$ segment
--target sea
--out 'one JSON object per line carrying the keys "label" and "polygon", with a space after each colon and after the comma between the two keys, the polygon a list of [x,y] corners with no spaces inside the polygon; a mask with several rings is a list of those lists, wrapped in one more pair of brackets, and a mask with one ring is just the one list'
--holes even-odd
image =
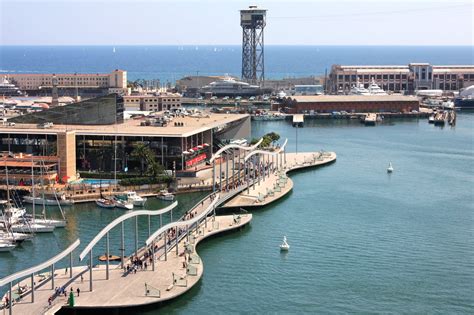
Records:
{"label": "sea", "polygon": [[[455,126],[438,127],[428,123],[427,119],[388,119],[374,127],[366,127],[358,122],[349,120],[307,120],[303,128],[293,128],[288,121],[254,121],[251,125],[251,137],[258,137],[272,131],[289,140],[288,150],[301,152],[325,150],[337,152],[337,162],[326,166],[289,174],[294,182],[293,191],[284,198],[263,208],[251,210],[253,219],[249,226],[241,230],[201,242],[197,250],[204,264],[204,273],[201,281],[184,295],[154,309],[136,314],[239,314],[243,313],[306,314],[474,314],[474,112],[459,112]],[[352,64],[405,64],[411,61],[424,61],[439,64],[472,64],[472,48],[412,47],[342,47],[339,52],[337,47],[274,47],[273,56],[268,48],[268,71],[276,77],[318,74],[333,62]],[[133,58],[126,63],[123,56],[121,67],[129,71],[129,76],[170,78],[192,73],[192,67],[209,74],[226,71],[238,74],[240,53],[224,47],[215,53],[213,47],[147,47],[117,47],[115,54],[126,53]],[[31,243],[25,243],[8,254],[0,254],[0,278],[50,258],[80,237],[82,250],[98,231],[115,218],[123,214],[123,210],[100,209],[91,203],[76,205],[67,209],[68,226],[51,234],[37,235]],[[111,55],[112,47],[58,47],[2,47],[1,70],[70,72],[84,64],[82,71],[110,71],[110,65],[100,65]],[[174,220],[203,197],[203,192],[178,196],[179,207],[173,213]],[[134,251],[133,221],[126,224],[126,252]],[[139,220],[139,243],[143,243],[148,233],[147,220]],[[111,233],[111,251],[117,255],[120,246],[119,231]],[[147,209],[158,209],[168,204],[151,197],[147,204]],[[280,253],[279,246],[285,234],[291,247],[289,253]],[[201,57],[184,61],[179,59],[180,54]],[[47,214],[58,218],[59,211],[48,207]],[[395,169],[391,175],[385,172],[390,161]],[[96,250],[97,255],[104,253],[103,241]],[[153,217],[151,229],[157,229],[159,222]],[[41,51],[45,59],[42,63],[36,52]],[[22,49],[31,59],[18,54]],[[95,55],[87,60],[81,59],[88,54]],[[151,58],[153,50],[162,52]],[[205,69],[204,60],[213,66]],[[218,59],[219,53],[229,57]],[[172,218],[164,217],[164,223]]]}
{"label": "sea", "polygon": [[[163,83],[173,83],[184,76],[193,75],[233,75],[239,77],[241,73],[241,46],[0,46],[0,74],[8,73],[108,73],[115,69],[122,69],[128,71],[128,79],[132,81],[140,79],[158,79]],[[474,46],[278,46],[266,45],[265,50],[265,77],[269,79],[324,75],[325,71],[329,72],[332,64],[377,65],[406,65],[411,62],[427,62],[437,65],[463,64],[470,65],[474,64]]]}

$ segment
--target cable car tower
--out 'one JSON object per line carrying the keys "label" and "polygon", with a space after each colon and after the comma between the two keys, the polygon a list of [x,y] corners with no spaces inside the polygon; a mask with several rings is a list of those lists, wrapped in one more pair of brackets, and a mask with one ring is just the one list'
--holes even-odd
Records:
{"label": "cable car tower", "polygon": [[241,25],[243,30],[242,51],[242,80],[252,84],[262,84],[264,80],[264,28],[266,24],[266,11],[268,10],[258,8],[257,6],[249,6],[249,8],[240,11],[241,21]]}

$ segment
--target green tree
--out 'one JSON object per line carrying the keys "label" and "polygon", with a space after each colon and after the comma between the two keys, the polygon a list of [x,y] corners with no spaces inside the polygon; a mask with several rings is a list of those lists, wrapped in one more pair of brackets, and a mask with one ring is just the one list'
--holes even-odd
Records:
{"label": "green tree", "polygon": [[140,174],[143,175],[146,166],[147,173],[153,177],[157,177],[164,173],[164,167],[156,161],[154,151],[149,148],[148,146],[143,143],[137,143],[134,148],[135,149],[131,152],[131,156],[139,160],[141,165]]}

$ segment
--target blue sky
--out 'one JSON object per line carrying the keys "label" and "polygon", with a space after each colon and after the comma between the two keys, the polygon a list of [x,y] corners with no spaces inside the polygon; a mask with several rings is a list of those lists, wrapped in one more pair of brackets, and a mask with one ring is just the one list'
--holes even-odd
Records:
{"label": "blue sky", "polygon": [[276,0],[256,1],[224,0],[137,0],[66,1],[52,0],[0,0],[0,45],[7,45],[162,45],[200,45],[241,44],[241,32],[238,11],[254,3],[268,10],[264,43],[278,45],[473,45],[473,5],[471,1],[444,0],[440,1],[416,0],[358,0],[310,0],[289,1]]}

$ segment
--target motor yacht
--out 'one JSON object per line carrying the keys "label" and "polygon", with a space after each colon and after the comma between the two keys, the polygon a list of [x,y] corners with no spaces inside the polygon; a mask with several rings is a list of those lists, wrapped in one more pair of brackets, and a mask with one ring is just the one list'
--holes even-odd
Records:
{"label": "motor yacht", "polygon": [[370,86],[369,84],[368,90],[370,95],[388,95],[386,92],[375,83],[375,79],[373,77]]}
{"label": "motor yacht", "polygon": [[147,198],[142,197],[138,195],[135,191],[128,191],[125,193],[128,201],[132,202],[134,206],[144,206],[146,202]]}
{"label": "motor yacht", "polygon": [[357,76],[357,80],[355,85],[353,85],[350,92],[355,95],[371,95],[371,93],[365,88],[363,83],[360,83],[359,79]]}
{"label": "motor yacht", "polygon": [[175,195],[165,190],[161,190],[157,195],[157,198],[162,200],[169,201],[173,201],[175,199]]}
{"label": "motor yacht", "polygon": [[257,95],[261,94],[261,88],[256,85],[251,85],[245,82],[235,80],[234,78],[228,77],[223,78],[223,79],[212,82],[205,86],[201,88],[201,93],[211,93],[216,96],[225,96],[228,100],[229,96],[246,96]]}

